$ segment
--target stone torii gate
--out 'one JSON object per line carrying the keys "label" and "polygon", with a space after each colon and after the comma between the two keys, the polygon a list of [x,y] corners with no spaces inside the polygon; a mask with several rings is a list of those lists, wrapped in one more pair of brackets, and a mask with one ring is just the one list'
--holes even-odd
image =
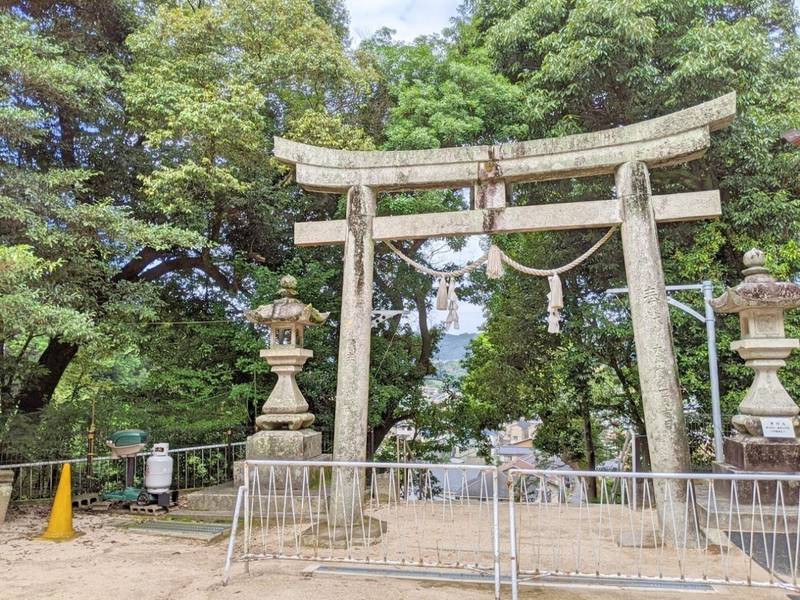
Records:
{"label": "stone torii gate", "polygon": [[[685,110],[624,127],[584,134],[490,146],[475,146],[413,151],[345,151],[307,145],[275,137],[274,155],[278,160],[295,166],[297,183],[309,191],[347,193],[346,220],[295,223],[295,243],[299,246],[344,244],[344,265],[334,441],[334,460],[363,461],[366,452],[374,246],[376,241],[414,239],[445,236],[609,227],[620,224],[646,425],[653,471],[676,472],[689,470],[689,455],[656,224],[718,217],[721,213],[719,190],[652,196],[648,169],[679,164],[702,157],[710,144],[710,132],[727,126],[736,116],[736,95],[732,93]],[[505,205],[509,184],[601,175],[615,173],[616,198],[593,201],[513,207]],[[374,217],[378,192],[472,187],[474,209],[462,211],[416,215]]]}

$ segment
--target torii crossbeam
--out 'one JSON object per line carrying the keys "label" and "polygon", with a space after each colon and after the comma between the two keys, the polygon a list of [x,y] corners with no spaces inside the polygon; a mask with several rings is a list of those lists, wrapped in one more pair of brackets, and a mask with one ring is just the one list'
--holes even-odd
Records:
{"label": "torii crossbeam", "polygon": [[[275,138],[274,157],[295,166],[297,183],[311,191],[348,193],[347,219],[338,221],[295,223],[295,244],[303,246],[344,243],[344,268],[335,425],[334,460],[364,460],[366,447],[374,241],[430,237],[604,227],[620,224],[651,462],[655,472],[687,471],[689,458],[656,223],[713,218],[721,214],[718,190],[651,196],[649,170],[701,158],[710,144],[710,132],[727,126],[736,116],[736,95],[732,93],[687,109],[625,127],[585,134],[507,144],[395,152],[334,150]],[[506,207],[507,184],[589,176],[615,173],[616,198],[583,202],[517,207]],[[473,210],[421,215],[374,217],[377,192],[462,187],[473,188]]]}

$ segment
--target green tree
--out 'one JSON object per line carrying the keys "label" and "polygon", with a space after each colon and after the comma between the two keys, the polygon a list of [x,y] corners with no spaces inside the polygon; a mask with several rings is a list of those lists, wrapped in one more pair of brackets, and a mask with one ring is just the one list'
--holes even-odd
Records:
{"label": "green tree", "polygon": [[[13,290],[3,296],[6,305],[0,331],[2,351],[2,412],[4,416],[41,409],[82,342],[109,334],[97,323],[121,314],[147,316],[147,290],[133,290],[118,268],[144,245],[161,251],[174,247],[198,247],[204,243],[201,237],[166,223],[140,218],[121,200],[130,191],[122,174],[128,154],[123,139],[109,139],[108,134],[122,118],[115,105],[112,73],[118,63],[115,55],[108,48],[120,32],[112,27],[127,18],[117,7],[95,21],[85,13],[61,20],[50,19],[55,8],[46,4],[31,9],[31,15],[42,20],[36,26],[18,12],[0,12],[0,31],[5,42],[0,53],[2,108],[0,118],[0,236],[5,257],[12,261]],[[118,152],[119,168],[99,172],[106,151]],[[116,198],[110,190],[115,176],[121,176]],[[32,310],[13,310],[24,301],[30,301]]]}
{"label": "green tree", "polygon": [[[471,124],[481,114],[461,113],[464,103],[451,94],[447,103],[432,101],[433,67],[421,77],[408,79],[386,131],[435,147],[439,134],[450,144],[504,141],[519,131],[532,138],[559,136],[627,125],[701,102],[735,89],[739,96],[739,117],[730,129],[715,134],[706,159],[651,174],[655,193],[720,188],[724,200],[721,221],[661,226],[659,234],[667,282],[685,282],[708,278],[727,285],[740,281],[741,253],[756,244],[767,250],[774,273],[784,278],[795,274],[800,266],[797,243],[799,182],[796,175],[800,152],[780,139],[782,133],[800,120],[800,46],[797,15],[790,2],[705,1],[479,0],[467,4],[438,55],[454,67],[439,70],[445,80],[434,84],[436,90],[469,89],[456,72],[464,61],[484,69],[500,86],[485,85],[495,92],[482,100],[515,109],[489,111],[482,126]],[[585,264],[564,276],[565,301],[563,333],[557,337],[544,334],[546,282],[509,272],[499,283],[475,278],[475,298],[487,302],[488,321],[468,360],[469,372],[463,386],[465,436],[479,437],[482,429],[525,414],[545,419],[538,443],[575,457],[583,452],[564,448],[563,428],[546,426],[548,421],[565,423],[579,415],[585,404],[563,401],[574,385],[554,385],[559,373],[572,373],[571,356],[584,356],[590,372],[594,414],[619,415],[625,424],[644,431],[634,352],[625,306],[602,299],[602,290],[624,284],[621,248],[615,239]],[[522,263],[549,269],[568,262],[598,238],[593,232],[560,232],[534,235],[496,236],[495,242]],[[704,328],[677,313],[673,319],[684,398],[691,409],[710,413]],[[613,194],[613,179],[602,177],[514,187],[511,203],[521,205],[607,198]],[[721,319],[720,343],[724,409],[730,413],[747,386],[749,375],[726,345],[739,334],[734,319]],[[797,358],[787,367],[785,379],[791,388],[797,387]],[[453,120],[443,118],[452,105]]]}
{"label": "green tree", "polygon": [[[383,137],[383,118],[369,123],[363,116],[378,85],[379,70],[369,54],[348,49],[346,14],[340,1],[277,0],[147,3],[132,11],[121,2],[102,14],[68,9],[68,20],[53,19],[63,3],[23,3],[7,15],[10,22],[57,49],[41,59],[41,68],[56,69],[58,60],[93,73],[94,96],[72,102],[71,138],[62,144],[62,128],[39,127],[55,141],[43,145],[49,161],[25,163],[26,173],[59,174],[64,147],[73,150],[75,179],[81,183],[80,195],[48,191],[66,206],[61,223],[49,214],[37,230],[20,222],[2,238],[4,243],[64,251],[64,262],[42,258],[41,276],[14,279],[16,285],[58,286],[62,294],[71,275],[64,265],[75,266],[76,315],[86,321],[86,333],[42,331],[25,349],[28,370],[18,370],[9,403],[33,415],[12,429],[30,439],[45,426],[65,432],[64,440],[52,438],[52,452],[69,453],[94,401],[102,427],[201,428],[253,420],[274,378],[258,355],[263,335],[241,319],[241,309],[273,300],[280,274],[291,273],[300,278],[302,298],[334,314],[327,325],[310,331],[306,341],[316,354],[299,380],[324,431],[333,427],[341,265],[337,248],[298,250],[291,245],[293,221],[342,217],[343,205],[339,195],[307,194],[291,183],[291,173],[269,157],[273,134],[306,142],[347,149],[371,149]],[[393,320],[375,331],[370,425],[375,446],[397,420],[413,415],[422,402],[420,387],[435,347],[436,333],[423,325],[421,335]],[[425,324],[430,283],[400,267],[382,251],[376,307],[422,307],[420,322]],[[446,209],[462,202],[453,193],[382,199],[381,213]],[[11,54],[4,64],[18,87],[12,93],[21,108],[47,102]],[[50,244],[30,238],[38,230],[86,236],[81,255],[68,245]],[[87,221],[86,211],[103,206],[103,224]],[[5,352],[11,366],[24,340]],[[54,112],[67,97],[53,93]],[[125,219],[108,232],[111,216]],[[8,134],[9,144],[29,141]]]}

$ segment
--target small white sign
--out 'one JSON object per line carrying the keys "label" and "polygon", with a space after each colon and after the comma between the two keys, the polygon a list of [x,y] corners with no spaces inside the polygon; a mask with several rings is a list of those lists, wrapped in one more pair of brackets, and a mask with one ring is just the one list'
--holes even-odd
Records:
{"label": "small white sign", "polygon": [[771,438],[794,438],[795,434],[792,419],[787,417],[760,417],[764,437]]}

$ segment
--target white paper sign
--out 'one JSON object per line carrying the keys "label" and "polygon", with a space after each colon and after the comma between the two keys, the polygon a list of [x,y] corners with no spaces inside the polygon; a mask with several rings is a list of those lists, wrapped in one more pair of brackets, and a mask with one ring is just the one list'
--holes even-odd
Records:
{"label": "white paper sign", "polygon": [[764,437],[773,438],[794,438],[795,434],[792,419],[787,417],[760,417]]}

